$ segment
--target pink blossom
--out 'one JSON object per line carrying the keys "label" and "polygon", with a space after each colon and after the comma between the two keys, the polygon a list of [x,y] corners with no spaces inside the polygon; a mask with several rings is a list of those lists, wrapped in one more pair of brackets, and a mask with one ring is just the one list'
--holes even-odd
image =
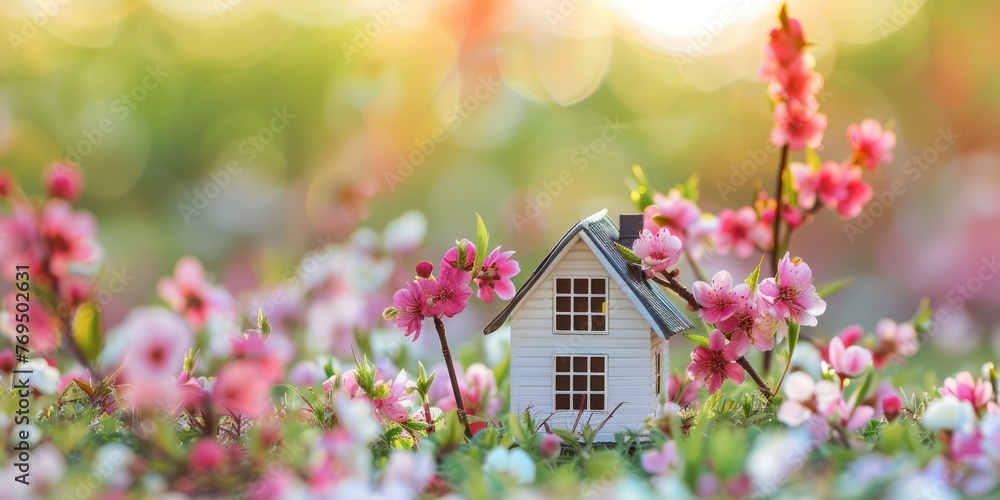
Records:
{"label": "pink blossom", "polygon": [[336,383],[337,377],[335,374],[326,380],[322,382],[322,389],[324,393],[331,393]]}
{"label": "pink blossom", "polygon": [[[62,327],[60,320],[55,315],[38,303],[33,303],[30,309],[30,334],[28,338],[28,347],[32,353],[43,355],[54,353],[58,349],[61,336],[60,332]],[[17,331],[18,320],[16,321],[18,313],[16,309],[18,303],[16,293],[12,291],[4,297],[4,314],[0,315],[0,328],[5,336],[13,342],[20,335]]]}
{"label": "pink blossom", "polygon": [[772,307],[778,318],[789,319],[805,326],[814,326],[818,324],[816,317],[826,311],[826,302],[816,294],[816,290],[812,282],[812,272],[807,264],[798,259],[793,262],[787,252],[780,262],[778,277],[765,279],[758,287],[761,295]]}
{"label": "pink blossom", "polygon": [[83,176],[79,168],[71,163],[65,162],[53,162],[44,173],[44,182],[50,197],[57,198],[61,198],[70,201],[75,201],[82,192],[84,183]]}
{"label": "pink blossom", "polygon": [[841,398],[841,390],[837,383],[827,380],[814,381],[807,373],[800,371],[794,371],[789,373],[783,386],[786,397],[778,411],[777,416],[778,420],[787,425],[794,427],[800,426],[816,414],[826,417],[832,414]]}
{"label": "pink blossom", "polygon": [[804,37],[804,33],[800,23],[797,19],[789,18],[782,25],[771,30],[769,42],[765,47],[764,51],[766,58],[775,62],[781,66],[789,66],[799,57],[807,43]]}
{"label": "pink blossom", "polygon": [[413,334],[413,342],[419,338],[422,327],[422,322],[428,314],[427,297],[422,287],[417,282],[407,282],[406,287],[395,292],[393,296],[393,301],[396,311],[395,326],[404,329],[404,337]]}
{"label": "pink blossom", "polygon": [[753,347],[760,351],[768,351],[773,348],[777,326],[777,321],[771,314],[770,307],[764,298],[758,293],[750,293],[748,288],[745,293],[740,293],[736,300],[734,313],[730,316],[717,322],[716,326],[722,331],[729,334],[740,331],[747,335]]}
{"label": "pink blossom", "polygon": [[660,449],[651,449],[642,454],[641,460],[641,464],[644,471],[654,476],[664,476],[679,472],[681,467],[681,458],[677,451],[676,442],[672,441],[666,441]]}
{"label": "pink blossom", "polygon": [[864,207],[873,198],[873,190],[871,186],[862,179],[862,172],[860,168],[852,167],[848,167],[844,175],[843,194],[841,198],[837,199],[836,208],[838,215],[844,219],[849,219],[859,216]]}
{"label": "pink blossom", "polygon": [[428,316],[439,316],[452,317],[464,310],[466,306],[468,297],[472,295],[472,291],[469,285],[470,277],[468,273],[451,266],[443,266],[437,279],[419,279],[420,286],[429,297]]}
{"label": "pink blossom", "polygon": [[968,370],[957,374],[954,378],[950,377],[945,380],[942,390],[942,394],[947,395],[952,395],[958,399],[971,402],[977,411],[986,407],[989,402],[993,399],[993,389],[992,384],[989,380],[985,380],[974,378]]}
{"label": "pink blossom", "polygon": [[825,206],[836,208],[838,201],[846,197],[847,192],[844,180],[844,170],[838,162],[828,161],[822,164],[818,170],[814,170],[812,166],[797,162],[791,163],[789,167],[792,173],[794,185],[797,192],[798,206],[807,211],[815,207],[818,198]]}
{"label": "pink blossom", "polygon": [[12,349],[5,349],[0,352],[0,375],[6,376],[11,374],[15,368],[16,365],[15,360],[15,355]]}
{"label": "pink blossom", "polygon": [[185,355],[194,346],[194,334],[182,318],[170,311],[162,308],[144,307],[135,309],[128,315],[117,333],[121,337],[117,340],[125,345],[123,364],[117,383],[124,384],[122,392],[132,404],[141,407],[170,406],[177,386],[172,377],[183,368]]}
{"label": "pink blossom", "polygon": [[205,395],[206,393],[203,384],[203,379],[195,378],[186,372],[182,372],[177,378],[169,404],[174,410],[178,414],[186,410],[194,412],[203,410]]}
{"label": "pink blossom", "polygon": [[0,215],[0,233],[7,237],[0,239],[0,263],[4,264],[1,271],[13,282],[16,265],[28,265],[33,269],[42,269],[41,262],[45,254],[37,218],[34,210],[30,205],[23,203],[14,203],[9,213]]}
{"label": "pink blossom", "polygon": [[[464,267],[463,265],[461,271],[471,272],[475,263],[476,255],[476,249],[473,243],[472,243],[465,239],[466,255],[466,261]],[[449,249],[445,254],[441,263],[441,267],[444,268],[448,267],[457,268],[458,253],[458,246]]]}
{"label": "pink blossom", "polygon": [[77,263],[92,264],[100,258],[100,250],[94,239],[96,231],[96,222],[92,214],[85,212],[74,212],[68,202],[58,199],[47,202],[43,209],[39,228],[42,241],[46,243],[49,253],[48,258],[49,272],[56,277],[65,276],[71,264]]}
{"label": "pink blossom", "polygon": [[192,447],[188,457],[188,462],[195,471],[206,472],[214,470],[223,465],[227,457],[226,449],[214,439],[210,438],[202,438]]}
{"label": "pink blossom", "polygon": [[561,441],[554,433],[546,433],[539,446],[539,451],[542,456],[551,459],[558,457],[561,451]]}
{"label": "pink blossom", "polygon": [[236,360],[228,363],[220,369],[211,389],[212,402],[224,412],[237,417],[254,418],[258,417],[269,411],[272,407],[269,401],[269,397],[273,384],[268,378],[258,362],[253,360]]}
{"label": "pink blossom", "polygon": [[701,281],[694,282],[692,289],[695,298],[701,307],[699,314],[707,323],[716,323],[730,317],[736,312],[736,303],[750,295],[749,287],[743,282],[732,288],[732,276],[726,271],[720,271],[713,276],[711,285]]}
{"label": "pink blossom", "polygon": [[758,249],[766,249],[771,245],[772,231],[768,224],[759,218],[753,207],[745,206],[734,212],[729,209],[724,209],[719,215],[720,227],[714,238],[714,242],[719,253],[725,255],[734,249],[737,256],[743,258],[749,257]]}
{"label": "pink blossom", "polygon": [[646,228],[640,232],[639,237],[633,244],[632,251],[642,262],[645,267],[645,276],[652,276],[668,269],[678,263],[682,250],[682,244],[680,238],[673,236],[667,227],[658,228],[655,234]]}
{"label": "pink blossom", "polygon": [[801,150],[805,147],[816,148],[821,144],[824,132],[827,125],[827,119],[826,115],[817,111],[806,104],[796,101],[784,102],[776,103],[774,110],[774,117],[775,125],[771,132],[770,137],[773,144],[779,147],[788,145],[792,150]]}
{"label": "pink blossom", "polygon": [[853,159],[854,164],[862,165],[870,169],[874,169],[880,164],[890,163],[893,159],[891,151],[895,145],[896,137],[894,133],[888,130],[884,130],[879,122],[873,119],[866,119],[858,125],[852,123],[847,129],[847,136],[854,153]]}
{"label": "pink blossom", "polygon": [[519,263],[512,259],[513,251],[500,253],[500,247],[496,247],[486,258],[482,264],[482,268],[476,273],[476,281],[479,288],[476,296],[488,304],[492,301],[494,293],[503,300],[510,300],[515,295],[515,288],[511,279],[520,273]]}
{"label": "pink blossom", "polygon": [[870,350],[863,347],[855,345],[846,347],[840,337],[836,337],[830,341],[829,352],[830,365],[837,373],[847,377],[855,377],[861,375],[867,368],[873,364],[873,356]]}
{"label": "pink blossom", "polygon": [[208,319],[213,316],[231,313],[233,308],[233,300],[226,290],[220,287],[211,286],[206,280],[204,270],[200,262],[194,257],[188,256],[179,260],[176,265],[173,276],[162,278],[158,284],[158,292],[162,300],[178,313],[182,314],[195,330],[199,330],[204,327]]}
{"label": "pink blossom", "polygon": [[685,407],[696,401],[698,397],[698,391],[704,385],[699,381],[691,380],[684,376],[670,374],[667,378],[667,400],[676,404],[681,407]]}
{"label": "pink blossom", "polygon": [[399,379],[390,381],[380,380],[375,383],[371,397],[376,415],[379,421],[384,423],[386,419],[397,422],[403,422],[409,417],[409,413],[402,403],[406,398],[406,386],[404,380]]}
{"label": "pink blossom", "polygon": [[286,365],[294,356],[294,352],[287,338],[282,335],[272,335],[267,340],[258,332],[250,330],[243,336],[230,336],[230,352],[234,359],[248,359],[257,361],[264,376],[273,383],[279,383]]}
{"label": "pink blossom", "polygon": [[683,197],[678,189],[671,189],[667,196],[657,192],[653,194],[654,204],[644,208],[644,229],[656,234],[661,227],[668,228],[671,235],[678,237],[683,245],[687,240],[697,237],[697,228],[701,215],[701,209],[693,202]]}
{"label": "pink blossom", "polygon": [[818,73],[812,70],[813,59],[806,54],[791,60],[788,65],[777,70],[770,79],[769,91],[775,100],[801,103],[813,109],[818,109],[818,104],[815,97],[823,85],[823,77]]}
{"label": "pink blossom", "polygon": [[886,366],[891,359],[908,358],[916,354],[919,349],[919,344],[915,328],[910,323],[897,323],[890,319],[881,319],[876,326],[876,332],[878,343],[875,353],[875,366],[880,369]]}
{"label": "pink blossom", "polygon": [[736,361],[745,354],[749,347],[749,341],[745,334],[738,332],[734,333],[731,340],[727,343],[724,334],[717,329],[709,335],[709,347],[697,346],[691,354],[692,361],[687,368],[689,378],[705,382],[710,394],[717,392],[721,387],[726,378],[738,385],[744,383],[746,372]]}

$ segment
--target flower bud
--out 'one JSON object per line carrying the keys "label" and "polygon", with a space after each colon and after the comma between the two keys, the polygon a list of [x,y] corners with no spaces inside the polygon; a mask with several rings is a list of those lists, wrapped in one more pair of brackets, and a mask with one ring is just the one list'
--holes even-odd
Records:
{"label": "flower bud", "polygon": [[898,395],[892,394],[885,398],[882,404],[884,414],[887,420],[891,423],[899,414],[902,407],[902,403]]}
{"label": "flower bud", "polygon": [[62,162],[54,162],[46,171],[44,175],[44,182],[49,196],[56,198],[61,198],[70,201],[75,201],[79,196],[82,191],[84,181],[82,174],[76,166],[70,163]]}
{"label": "flower bud", "polygon": [[547,433],[539,445],[539,451],[541,455],[547,458],[555,458],[559,456],[561,451],[560,440],[555,434]]}
{"label": "flower bud", "polygon": [[434,267],[433,264],[427,261],[420,261],[416,266],[416,274],[421,278],[429,278],[433,272]]}
{"label": "flower bud", "polygon": [[383,310],[382,317],[387,321],[395,321],[398,311],[395,307],[388,307]]}

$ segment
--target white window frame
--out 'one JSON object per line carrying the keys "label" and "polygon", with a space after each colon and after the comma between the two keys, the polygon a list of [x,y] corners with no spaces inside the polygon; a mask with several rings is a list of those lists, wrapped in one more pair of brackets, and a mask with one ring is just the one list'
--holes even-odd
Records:
{"label": "white window frame", "polygon": [[[574,394],[587,394],[587,407],[583,411],[591,413],[607,413],[610,405],[609,396],[610,373],[609,356],[605,354],[552,354],[552,396],[553,412],[579,413],[579,408],[566,410],[557,408],[557,396],[563,394],[569,394],[571,407]],[[573,391],[573,379],[574,375],[584,375],[588,376],[586,391]],[[562,374],[570,377],[570,390],[558,390],[556,383],[556,374]],[[604,376],[604,389],[600,391],[591,390],[591,381],[589,377],[599,374]],[[591,358],[604,358],[604,372],[600,373],[590,371]],[[570,372],[557,372],[557,361],[559,357],[570,357]],[[599,410],[590,409],[591,401],[590,395],[602,395],[604,399],[604,408]],[[587,372],[576,372],[574,358],[583,357],[587,358]]]}
{"label": "white window frame", "polygon": [[[552,278],[552,330],[554,334],[561,335],[608,335],[610,330],[609,326],[610,318],[609,311],[610,277],[606,276],[558,276]],[[567,313],[559,313],[557,306],[558,297],[570,297],[571,307],[574,299],[580,297],[588,297],[588,310],[590,298],[604,297],[604,310],[599,313],[588,311],[588,325],[592,324],[592,316],[604,316],[604,330],[558,330],[557,325],[557,318],[559,314],[570,314],[572,329],[573,316],[580,313],[571,312]],[[603,295],[591,293],[589,280],[602,279],[605,285]],[[576,294],[573,280],[584,279],[588,280],[588,294]],[[558,282],[561,278],[570,280],[570,294],[558,293]]]}

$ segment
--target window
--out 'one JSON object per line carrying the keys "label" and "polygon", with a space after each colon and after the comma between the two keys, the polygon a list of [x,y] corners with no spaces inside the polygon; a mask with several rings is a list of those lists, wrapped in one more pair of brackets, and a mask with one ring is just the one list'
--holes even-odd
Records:
{"label": "window", "polygon": [[582,408],[589,411],[602,411],[606,410],[607,378],[607,365],[608,357],[604,355],[584,355],[580,356],[554,356],[554,375],[555,379],[554,392],[555,403],[554,407],[556,411],[578,411]]}
{"label": "window", "polygon": [[555,278],[555,323],[554,328],[556,332],[570,332],[574,333],[589,332],[607,332],[607,288],[608,284],[606,278]]}
{"label": "window", "polygon": [[655,356],[655,373],[656,389],[655,393],[658,397],[661,391],[662,385],[662,351],[657,350]]}

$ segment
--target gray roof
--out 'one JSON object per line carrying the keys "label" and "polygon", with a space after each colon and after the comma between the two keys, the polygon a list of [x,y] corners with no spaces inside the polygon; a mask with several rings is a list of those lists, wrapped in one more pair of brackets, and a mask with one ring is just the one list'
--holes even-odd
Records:
{"label": "gray roof", "polygon": [[613,243],[619,240],[619,228],[607,215],[607,210],[602,211],[579,222],[573,226],[543,260],[500,314],[492,320],[484,330],[484,334],[489,334],[499,329],[513,312],[519,303],[530,292],[557,257],[581,231],[593,242],[601,254],[599,259],[612,276],[617,276],[619,284],[624,283],[627,288],[626,293],[657,333],[665,338],[693,327],[689,320],[673,305],[660,287],[644,279],[633,264],[628,263],[615,247]]}

